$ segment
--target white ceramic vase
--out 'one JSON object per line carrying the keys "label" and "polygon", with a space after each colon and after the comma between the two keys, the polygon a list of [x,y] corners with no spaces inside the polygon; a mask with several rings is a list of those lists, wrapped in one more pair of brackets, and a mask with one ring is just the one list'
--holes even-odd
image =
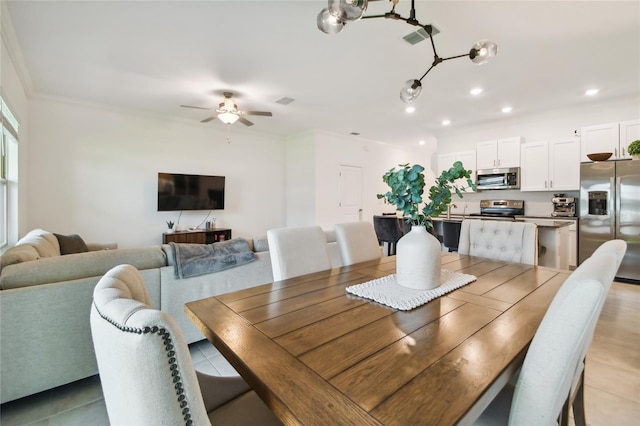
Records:
{"label": "white ceramic vase", "polygon": [[631,156],[633,160],[640,160],[640,154],[632,154]]}
{"label": "white ceramic vase", "polygon": [[396,279],[398,284],[410,288],[422,290],[427,290],[440,286],[441,268],[441,246],[437,238],[428,232],[424,226],[412,226],[411,231],[403,236],[397,243],[396,254]]}

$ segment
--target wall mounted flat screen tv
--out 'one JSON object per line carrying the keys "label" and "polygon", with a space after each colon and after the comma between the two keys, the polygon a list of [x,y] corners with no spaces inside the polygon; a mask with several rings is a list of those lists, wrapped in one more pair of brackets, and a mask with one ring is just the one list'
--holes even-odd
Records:
{"label": "wall mounted flat screen tv", "polygon": [[158,173],[158,211],[206,210],[220,210],[224,209],[225,199],[225,176],[212,176],[165,173]]}

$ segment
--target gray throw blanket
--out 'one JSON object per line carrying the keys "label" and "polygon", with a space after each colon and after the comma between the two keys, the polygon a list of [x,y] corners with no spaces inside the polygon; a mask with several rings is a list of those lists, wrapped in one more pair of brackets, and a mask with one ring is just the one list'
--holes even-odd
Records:
{"label": "gray throw blanket", "polygon": [[251,262],[255,259],[255,255],[249,248],[247,241],[241,238],[238,238],[212,244],[191,244],[170,242],[175,256],[175,277],[179,279],[182,278],[188,278],[220,271],[242,265]]}

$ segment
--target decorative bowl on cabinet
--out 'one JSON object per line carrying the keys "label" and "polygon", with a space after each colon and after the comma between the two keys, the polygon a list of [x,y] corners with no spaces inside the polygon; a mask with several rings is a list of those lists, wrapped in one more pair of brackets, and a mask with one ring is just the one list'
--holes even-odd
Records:
{"label": "decorative bowl on cabinet", "polygon": [[595,161],[605,161],[611,157],[613,153],[609,152],[605,152],[607,153],[597,153],[587,154],[587,156],[590,160]]}

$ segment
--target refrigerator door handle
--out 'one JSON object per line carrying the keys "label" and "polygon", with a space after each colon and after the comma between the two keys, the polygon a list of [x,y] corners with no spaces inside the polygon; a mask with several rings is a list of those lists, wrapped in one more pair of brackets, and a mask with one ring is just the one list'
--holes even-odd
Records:
{"label": "refrigerator door handle", "polygon": [[619,238],[620,232],[620,223],[621,201],[621,177],[616,177],[615,194],[615,204],[616,202],[615,211],[615,231],[614,238]]}
{"label": "refrigerator door handle", "polygon": [[[618,188],[614,186],[614,177],[610,177],[610,186],[611,190],[609,196],[609,211],[612,213],[609,215],[610,219],[610,227],[611,239],[615,238],[616,234],[616,226],[618,215],[616,208],[618,203],[616,201],[618,192]],[[619,184],[619,177],[618,182]]]}

